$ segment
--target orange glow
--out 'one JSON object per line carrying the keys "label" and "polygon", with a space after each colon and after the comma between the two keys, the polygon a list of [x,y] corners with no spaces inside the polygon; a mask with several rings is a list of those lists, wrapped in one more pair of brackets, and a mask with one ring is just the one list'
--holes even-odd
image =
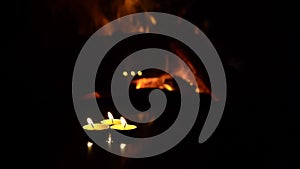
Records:
{"label": "orange glow", "polygon": [[136,89],[147,88],[154,88],[165,89],[169,91],[172,91],[176,89],[169,84],[165,83],[166,80],[172,79],[173,78],[169,75],[165,74],[158,77],[144,78],[137,79],[133,81],[133,84],[136,84]]}
{"label": "orange glow", "polygon": [[164,84],[164,88],[168,90],[169,91],[173,91],[173,89],[170,85],[166,84]]}
{"label": "orange glow", "polygon": [[[195,91],[197,93],[206,93],[211,94],[211,92],[210,90],[205,83],[201,78],[197,72],[195,68],[191,62],[186,56],[183,50],[176,46],[177,45],[172,45],[172,48],[175,49],[175,52],[177,56],[178,56],[190,67],[191,71],[192,72],[187,71],[184,66],[182,61],[177,64],[179,64],[176,68],[176,69],[171,71],[171,74],[175,74],[174,75],[179,77],[184,80],[191,86],[193,86],[193,84],[197,84],[198,85],[198,89],[196,86]],[[195,77],[195,78],[196,81],[191,80],[194,79],[191,77]]]}

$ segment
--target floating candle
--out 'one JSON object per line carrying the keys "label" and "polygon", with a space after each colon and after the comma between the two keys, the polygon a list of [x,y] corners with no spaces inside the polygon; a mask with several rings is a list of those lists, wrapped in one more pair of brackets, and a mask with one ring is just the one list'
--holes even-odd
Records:
{"label": "floating candle", "polygon": [[109,128],[109,125],[105,124],[95,123],[94,124],[91,118],[87,118],[88,125],[84,125],[83,128],[86,130],[104,130]]}
{"label": "floating candle", "polygon": [[121,124],[117,124],[110,127],[111,129],[122,130],[131,130],[137,128],[137,126],[133,125],[126,124],[128,123],[126,122],[125,118],[122,117],[120,118]]}
{"label": "floating candle", "polygon": [[102,120],[101,123],[103,124],[110,125],[117,124],[121,124],[121,123],[120,119],[114,119],[113,115],[109,112],[108,113],[108,117],[109,119]]}

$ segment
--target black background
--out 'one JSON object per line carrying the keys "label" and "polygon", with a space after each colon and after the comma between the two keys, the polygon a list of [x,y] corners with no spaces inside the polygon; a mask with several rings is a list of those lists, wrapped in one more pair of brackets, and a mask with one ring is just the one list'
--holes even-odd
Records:
{"label": "black background", "polygon": [[[296,113],[297,93],[293,88],[297,86],[298,73],[296,73],[297,61],[297,46],[299,31],[296,27],[298,11],[292,6],[286,7],[281,4],[276,4],[223,2],[183,1],[177,0],[158,10],[164,12],[178,15],[181,7],[189,3],[189,10],[182,16],[202,29],[214,45],[220,56],[226,72],[228,89],[228,98],[224,114],[221,123],[211,138],[205,144],[198,144],[194,133],[200,132],[194,128],[188,136],[175,148],[161,155],[145,159],[129,159],[116,156],[107,152],[96,146],[93,147],[93,157],[87,158],[86,143],[89,139],[82,130],[73,108],[71,92],[72,72],[78,54],[85,42],[92,33],[83,35],[78,32],[77,24],[68,11],[53,15],[50,1],[44,1],[32,2],[28,4],[16,2],[3,4],[2,16],[4,23],[2,27],[3,73],[5,99],[11,101],[18,98],[18,106],[8,104],[11,112],[22,110],[23,114],[30,115],[34,112],[38,112],[39,122],[35,122],[39,129],[32,138],[38,143],[40,150],[38,156],[41,168],[133,168],[151,168],[163,166],[178,166],[202,168],[252,168],[256,167],[271,168],[294,168],[297,163],[296,158],[297,132],[299,128],[296,122],[289,122],[292,113]],[[207,29],[202,23],[209,22]],[[291,105],[288,109],[288,101]]]}

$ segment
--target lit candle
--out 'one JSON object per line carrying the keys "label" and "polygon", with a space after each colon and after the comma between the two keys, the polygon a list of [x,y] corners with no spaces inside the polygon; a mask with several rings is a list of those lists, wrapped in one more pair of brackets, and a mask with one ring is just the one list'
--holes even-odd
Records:
{"label": "lit candle", "polygon": [[87,120],[88,124],[83,126],[84,129],[87,130],[104,130],[109,128],[109,125],[105,124],[95,123],[94,124],[91,118],[87,118]]}
{"label": "lit candle", "polygon": [[121,124],[117,124],[110,127],[111,129],[124,130],[131,130],[137,128],[137,126],[133,125],[126,124],[128,123],[126,122],[125,118],[122,117],[120,118]]}
{"label": "lit candle", "polygon": [[113,115],[109,112],[108,113],[108,117],[109,119],[102,120],[101,123],[104,124],[108,125],[117,124],[121,124],[121,123],[120,119],[114,119]]}

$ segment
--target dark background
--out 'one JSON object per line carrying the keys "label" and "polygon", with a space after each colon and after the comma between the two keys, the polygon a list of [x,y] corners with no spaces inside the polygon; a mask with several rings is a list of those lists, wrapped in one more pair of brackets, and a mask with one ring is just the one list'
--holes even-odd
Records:
{"label": "dark background", "polygon": [[[183,1],[177,0],[163,3],[162,7],[154,10],[179,15],[193,23],[203,30],[214,45],[220,56],[226,72],[228,89],[228,99],[223,117],[218,128],[208,141],[203,144],[198,144],[196,134],[198,130],[193,128],[190,134],[177,146],[171,150],[161,155],[145,159],[129,159],[115,156],[94,145],[92,158],[87,156],[86,143],[89,139],[82,129],[77,119],[72,105],[71,84],[73,68],[79,52],[87,39],[96,29],[83,33],[78,30],[78,23],[76,17],[80,16],[81,9],[77,9],[79,15],[74,15],[74,12],[67,7],[53,14],[53,3],[49,1],[42,1],[27,3],[12,2],[3,5],[2,17],[5,24],[2,27],[3,70],[4,84],[3,92],[6,100],[18,99],[18,106],[9,105],[11,112],[22,110],[22,116],[38,111],[39,129],[33,138],[38,143],[40,150],[38,156],[40,163],[40,168],[133,168],[150,168],[170,165],[201,168],[252,168],[256,167],[271,168],[295,168],[298,163],[295,155],[299,128],[291,113],[297,113],[297,91],[293,89],[298,86],[297,61],[299,41],[299,31],[296,27],[298,12],[293,5],[286,7],[280,4],[244,3],[223,2]],[[181,14],[180,9],[187,6],[187,11]],[[295,123],[289,120],[294,119]]]}

